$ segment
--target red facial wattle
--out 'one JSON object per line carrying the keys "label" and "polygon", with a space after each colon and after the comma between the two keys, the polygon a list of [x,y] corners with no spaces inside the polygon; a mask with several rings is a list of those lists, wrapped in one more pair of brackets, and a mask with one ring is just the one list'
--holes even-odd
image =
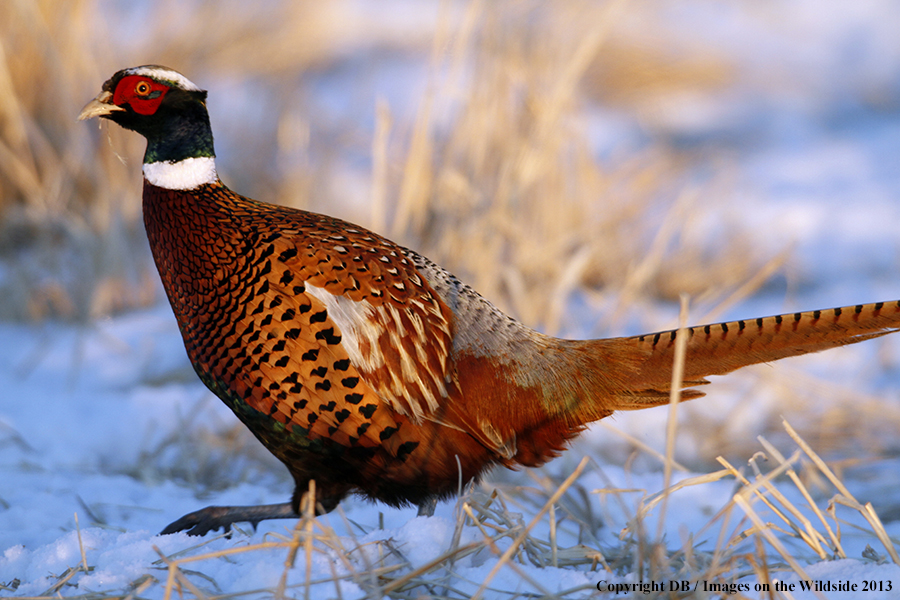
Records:
{"label": "red facial wattle", "polygon": [[155,113],[170,87],[143,76],[137,75],[129,75],[121,79],[116,87],[113,97],[113,103],[118,106],[128,105],[137,113],[143,115],[150,115]]}

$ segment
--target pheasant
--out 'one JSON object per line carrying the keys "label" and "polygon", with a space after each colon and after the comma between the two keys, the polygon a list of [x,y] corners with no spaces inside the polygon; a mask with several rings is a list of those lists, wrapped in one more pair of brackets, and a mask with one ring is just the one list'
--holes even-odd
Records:
{"label": "pheasant", "polygon": [[[247,507],[208,507],[184,516],[162,530],[200,535],[236,522],[296,517],[311,480],[316,482],[318,513],[330,512],[350,492],[394,506],[418,504],[420,514],[432,515],[436,501],[454,495],[460,479],[471,482],[493,465],[535,467],[558,455],[586,425],[620,411],[648,408],[669,402],[675,330],[630,337],[579,341],[545,336],[518,323],[437,264],[364,228],[331,217],[255,201],[232,192],[218,177],[205,91],[173,69],[151,65],[120,70],[105,82],[99,95],[84,107],[78,120],[101,116],[148,139],[143,164],[143,217],[152,252],[192,364],[199,377],[288,469],[296,485],[290,503]],[[696,399],[704,394],[692,388],[741,367],[871,339],[900,330],[900,300],[689,327],[682,399]]]}

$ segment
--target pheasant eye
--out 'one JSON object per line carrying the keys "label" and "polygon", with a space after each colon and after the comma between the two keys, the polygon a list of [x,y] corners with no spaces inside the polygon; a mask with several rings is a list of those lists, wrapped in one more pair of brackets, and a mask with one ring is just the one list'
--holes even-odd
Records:
{"label": "pheasant eye", "polygon": [[134,90],[137,95],[142,96],[147,96],[151,91],[151,87],[149,83],[145,81],[139,81],[135,86]]}

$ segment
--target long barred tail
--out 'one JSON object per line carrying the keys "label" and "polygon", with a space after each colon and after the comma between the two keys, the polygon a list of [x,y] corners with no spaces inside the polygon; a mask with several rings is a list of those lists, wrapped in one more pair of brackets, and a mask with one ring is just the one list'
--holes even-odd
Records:
{"label": "long barred tail", "polygon": [[[819,351],[872,339],[900,330],[900,300],[794,313],[689,327],[684,382],[686,388],[707,383],[706,376],[725,374],[745,366]],[[595,344],[604,344],[604,354],[622,356],[621,367],[610,376],[617,382],[618,410],[638,409],[667,402],[670,387],[677,329],[627,338],[596,340]],[[682,397],[689,399],[704,395],[697,390],[687,390]]]}

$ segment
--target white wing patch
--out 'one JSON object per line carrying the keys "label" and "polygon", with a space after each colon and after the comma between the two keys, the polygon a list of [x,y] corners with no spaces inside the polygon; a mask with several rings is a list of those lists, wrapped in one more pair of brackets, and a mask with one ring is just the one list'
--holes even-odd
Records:
{"label": "white wing patch", "polygon": [[[373,371],[384,366],[384,356],[378,353],[368,353],[364,355],[361,349],[360,340],[364,339],[368,347],[376,347],[378,339],[383,332],[383,328],[372,320],[376,308],[366,301],[357,302],[342,296],[337,296],[324,289],[312,285],[307,282],[305,286],[306,292],[320,301],[325,307],[328,315],[340,331],[342,338],[341,343],[348,355],[352,363],[358,370]],[[364,323],[368,326],[359,326]]]}
{"label": "white wing patch", "polygon": [[[389,302],[376,306],[364,300],[358,301],[336,295],[306,282],[306,292],[323,303],[329,317],[339,330],[342,337],[342,344],[351,361],[367,383],[396,411],[417,421],[429,418],[439,409],[441,398],[447,398],[446,361],[438,374],[428,367],[427,344],[440,344],[440,356],[446,356],[448,349],[441,339],[426,337],[425,326],[415,310],[402,311]],[[386,343],[400,364],[387,362],[383,348]],[[419,302],[413,301],[414,306],[422,306]]]}

